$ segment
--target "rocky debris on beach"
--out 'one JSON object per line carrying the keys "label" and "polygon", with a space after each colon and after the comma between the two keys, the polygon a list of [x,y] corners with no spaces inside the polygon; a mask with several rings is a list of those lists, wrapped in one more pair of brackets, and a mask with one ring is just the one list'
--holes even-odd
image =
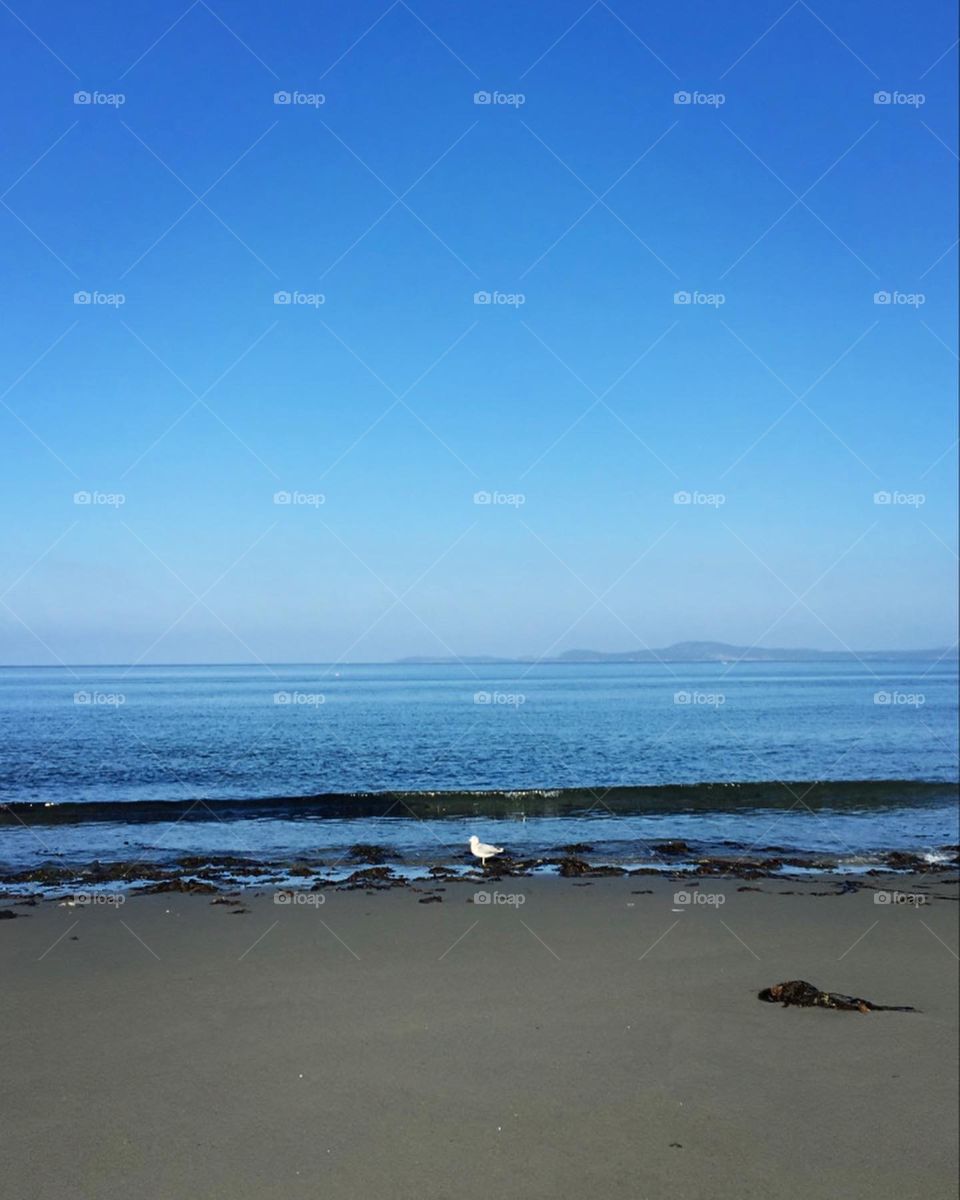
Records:
{"label": "rocky debris on beach", "polygon": [[567,880],[578,875],[586,875],[590,868],[590,864],[583,859],[570,856],[569,858],[562,858],[557,865],[557,869],[563,877]]}
{"label": "rocky debris on beach", "polygon": [[469,852],[463,857],[469,857],[475,870],[468,878],[475,879],[479,878],[495,881],[505,878],[529,876],[534,869],[554,860],[548,860],[533,858],[520,860],[512,858],[509,854],[505,854],[489,861],[486,866],[479,866]]}
{"label": "rocky debris on beach", "polygon": [[770,877],[782,873],[784,869],[796,868],[828,872],[837,869],[837,861],[833,859],[813,859],[772,857],[754,860],[710,856],[698,859],[692,870],[695,875],[703,876],[739,878],[750,881]]}
{"label": "rocky debris on beach", "polygon": [[213,884],[202,880],[179,877],[164,879],[152,885],[141,889],[143,894],[167,893],[171,892],[187,894],[216,895],[219,889]]}
{"label": "rocky debris on beach", "polygon": [[394,876],[392,869],[388,866],[374,866],[363,869],[358,869],[345,879],[337,882],[331,881],[318,881],[312,890],[321,890],[326,886],[333,886],[338,890],[345,891],[363,889],[370,891],[381,890],[407,886],[407,880]]}
{"label": "rocky debris on beach", "polygon": [[[700,879],[733,879],[749,884],[765,879],[797,880],[793,870],[838,876],[819,883],[833,889],[813,894],[840,895],[882,885],[881,878],[906,873],[936,877],[943,886],[956,885],[956,846],[941,846],[930,856],[894,849],[878,857],[876,864],[854,878],[842,878],[844,860],[820,855],[801,856],[775,852],[774,846],[748,856],[727,852],[696,855],[687,842],[673,839],[650,847],[659,862],[629,867],[593,862],[587,857],[592,848],[583,842],[560,847],[560,855],[516,858],[505,852],[482,869],[467,851],[462,857],[471,864],[466,873],[459,854],[451,863],[418,864],[417,876],[438,883],[468,883],[527,877],[545,870],[565,878],[582,879],[623,876],[653,876],[692,886]],[[171,892],[211,894],[298,879],[316,891],[332,887],[380,890],[408,886],[413,880],[393,874],[399,856],[382,845],[359,843],[331,866],[318,859],[261,860],[233,855],[191,855],[163,863],[133,860],[68,865],[51,859],[30,868],[0,872],[0,898],[27,904],[24,889],[43,899],[51,895],[113,887],[128,892]]]}
{"label": "rocky debris on beach", "polygon": [[558,860],[546,860],[552,865],[557,865],[558,873],[563,877],[576,877],[587,875],[592,877],[613,876],[621,876],[628,873],[625,868],[606,865],[592,865],[585,860],[575,856],[568,856]]}
{"label": "rocky debris on beach", "polygon": [[251,864],[248,859],[228,855],[218,856],[204,855],[206,856],[195,855],[193,856],[184,856],[176,860],[176,864],[181,870],[194,872],[210,868],[225,868],[229,867],[244,868],[257,863]]}
{"label": "rocky debris on beach", "polygon": [[428,869],[427,874],[432,881],[440,883],[457,882],[461,880],[462,876],[454,870],[445,866],[433,866]]}
{"label": "rocky debris on beach", "polygon": [[[892,851],[885,855],[883,860],[886,868],[898,871],[903,871],[916,874],[942,871],[946,865],[956,865],[958,860],[956,855],[948,862],[932,862],[927,858],[911,852]],[[880,874],[881,870],[874,869],[868,873],[872,874]],[[949,853],[950,848],[944,848],[944,852]]]}
{"label": "rocky debris on beach", "polygon": [[855,893],[865,886],[863,883],[857,880],[841,880],[838,884],[835,894],[841,895]]}

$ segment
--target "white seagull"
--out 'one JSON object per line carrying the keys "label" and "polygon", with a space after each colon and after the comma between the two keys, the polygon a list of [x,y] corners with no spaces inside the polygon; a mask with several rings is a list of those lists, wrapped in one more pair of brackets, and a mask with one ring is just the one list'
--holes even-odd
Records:
{"label": "white seagull", "polygon": [[469,843],[471,852],[475,856],[481,859],[481,863],[485,868],[487,859],[503,853],[503,848],[494,846],[489,844],[481,843],[476,835],[471,835]]}

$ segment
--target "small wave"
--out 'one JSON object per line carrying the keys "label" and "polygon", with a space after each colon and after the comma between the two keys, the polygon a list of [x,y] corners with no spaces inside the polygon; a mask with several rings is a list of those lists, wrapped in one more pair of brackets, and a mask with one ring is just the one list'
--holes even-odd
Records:
{"label": "small wave", "polygon": [[913,807],[957,802],[958,784],[915,780],[823,780],[817,781],[717,782],[655,786],[590,787],[506,790],[353,792],[295,796],[238,798],[202,797],[180,800],[93,801],[85,802],[16,802],[0,805],[0,826],[108,823],[130,824],[163,821],[350,819],[366,817],[405,819],[440,819],[470,816],[494,818],[517,815],[564,817],[606,812],[615,815],[632,815],[711,812],[726,813],[771,809],[858,811]]}

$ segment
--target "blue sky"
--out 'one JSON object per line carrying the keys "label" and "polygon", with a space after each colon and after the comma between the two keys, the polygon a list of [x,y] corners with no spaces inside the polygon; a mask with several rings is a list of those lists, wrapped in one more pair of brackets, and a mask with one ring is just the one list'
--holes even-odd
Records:
{"label": "blue sky", "polygon": [[[3,663],[383,660],[406,654],[553,653],[575,646],[614,650],[691,638],[833,649],[949,645],[956,625],[956,33],[951,5],[756,3],[463,3],[181,3],[71,5],[20,0],[0,9],[3,43],[3,320],[0,659]],[[275,304],[277,291],[324,302]]]}

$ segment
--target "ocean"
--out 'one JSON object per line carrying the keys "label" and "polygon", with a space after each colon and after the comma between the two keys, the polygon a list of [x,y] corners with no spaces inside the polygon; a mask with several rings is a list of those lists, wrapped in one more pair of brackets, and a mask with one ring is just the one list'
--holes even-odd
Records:
{"label": "ocean", "polygon": [[460,863],[471,832],[519,857],[548,858],[561,846],[589,845],[592,862],[656,864],[661,841],[683,841],[691,854],[804,855],[821,864],[867,867],[891,850],[936,856],[957,840],[957,664],[897,660],[888,662],[641,664],[372,665],[43,668],[0,669],[0,870],[23,871],[39,864],[132,861],[160,864],[186,856],[230,855],[255,861],[306,860],[340,864],[355,843],[375,843],[400,867]]}

